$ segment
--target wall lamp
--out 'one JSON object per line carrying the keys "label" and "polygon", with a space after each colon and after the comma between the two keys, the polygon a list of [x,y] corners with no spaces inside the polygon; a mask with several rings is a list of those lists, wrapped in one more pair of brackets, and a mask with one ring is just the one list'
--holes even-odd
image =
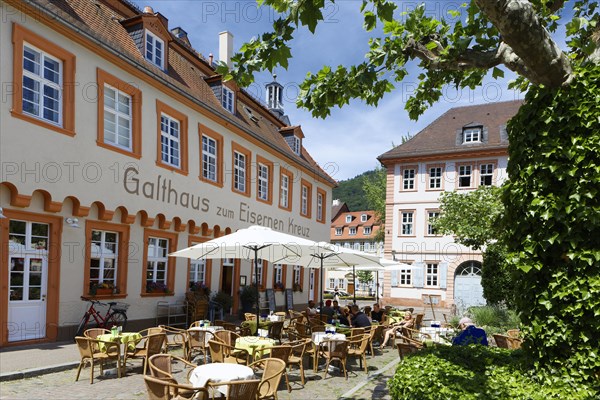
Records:
{"label": "wall lamp", "polygon": [[78,218],[73,218],[69,217],[65,219],[65,222],[71,227],[75,228],[79,228],[80,227],[78,223],[80,223],[79,222]]}
{"label": "wall lamp", "polygon": [[3,213],[3,209],[4,208],[0,207],[0,219],[6,218],[6,217]]}

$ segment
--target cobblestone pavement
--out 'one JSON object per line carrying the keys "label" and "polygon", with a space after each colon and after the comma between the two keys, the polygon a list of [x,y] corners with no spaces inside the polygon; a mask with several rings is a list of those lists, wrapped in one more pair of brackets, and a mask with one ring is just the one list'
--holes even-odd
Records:
{"label": "cobblestone pavement", "polygon": [[[76,370],[70,370],[19,380],[0,383],[0,399],[54,399],[58,400],[83,399],[147,399],[142,373],[141,361],[133,360],[128,363],[128,371],[125,377],[119,379],[114,375],[100,375],[99,366],[95,368],[94,384],[89,384],[90,369],[87,365],[82,371],[78,382],[75,382]],[[324,365],[320,367],[317,375],[310,368],[305,370],[306,384],[303,389],[298,371],[295,367],[289,375],[292,388],[291,394],[286,390],[285,379],[282,378],[278,393],[279,400],[292,400],[315,399],[324,400],[345,398],[360,399],[389,399],[386,383],[395,371],[395,366],[389,364],[396,362],[398,358],[397,351],[388,347],[385,351],[376,350],[374,358],[367,356],[368,376],[360,367],[357,359],[348,360],[349,373],[347,381],[339,370],[335,369],[323,379]],[[177,370],[175,375],[180,382],[186,382],[187,371]],[[389,367],[380,375],[376,375],[376,371]],[[309,365],[308,358],[305,365]]]}

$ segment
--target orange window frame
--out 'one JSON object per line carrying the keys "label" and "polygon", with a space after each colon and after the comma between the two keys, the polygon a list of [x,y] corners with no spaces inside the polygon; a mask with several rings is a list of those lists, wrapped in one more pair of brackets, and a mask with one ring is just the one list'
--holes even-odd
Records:
{"label": "orange window frame", "polygon": [[[14,87],[13,102],[11,112],[12,116],[51,130],[70,136],[75,136],[75,80],[76,58],[73,54],[35,33],[14,22],[12,28],[13,56],[13,83]],[[62,61],[62,123],[60,126],[28,114],[23,112],[23,50],[25,42],[30,44],[58,59]]]}
{"label": "orange window frame", "polygon": [[167,257],[167,287],[170,293],[150,293],[146,292],[146,280],[148,257],[147,250],[149,238],[154,237],[161,239],[167,239],[169,242],[169,247],[168,252],[171,253],[177,251],[177,246],[178,234],[151,229],[144,229],[143,266],[141,288],[141,297],[150,297],[173,296],[174,292],[174,286],[176,262],[176,257]]}
{"label": "orange window frame", "polygon": [[[156,102],[157,124],[157,154],[156,165],[163,168],[179,173],[183,175],[188,175],[189,170],[188,157],[188,119],[186,115],[178,111],[157,99]],[[165,164],[162,160],[162,151],[161,140],[162,136],[161,123],[161,116],[164,114],[178,121],[179,121],[179,140],[180,168],[169,164]]]}
{"label": "orange window frame", "polygon": [[[232,176],[231,188],[232,192],[240,194],[250,198],[251,195],[251,189],[250,185],[251,179],[251,170],[252,155],[251,151],[242,146],[237,143],[232,141],[231,144],[231,178]],[[242,191],[235,189],[235,154],[236,152],[241,154],[245,156],[245,191]]]}
{"label": "orange window frame", "polygon": [[[257,154],[256,159],[256,200],[263,203],[271,205],[273,201],[273,175],[274,164],[270,161],[263,157]],[[260,183],[259,176],[259,170],[261,164],[267,167],[268,172],[267,181],[267,199],[259,199],[259,187]]]}
{"label": "orange window frame", "polygon": [[[211,289],[212,269],[212,259],[205,259],[205,283],[208,288]],[[188,236],[188,246],[193,246],[193,245],[205,242],[210,239],[196,236]],[[190,287],[191,260],[188,260],[187,272],[186,277],[186,281],[187,283],[186,288]]]}
{"label": "orange window frame", "polygon": [[[292,172],[287,169],[283,167],[280,167],[280,171],[279,190],[280,194],[279,195],[278,205],[280,209],[288,211],[292,211],[293,195],[293,176]],[[287,203],[288,203],[287,207],[282,206],[281,201],[281,185],[283,176],[287,176],[288,180],[288,186]]]}
{"label": "orange window frame", "polygon": [[[301,179],[300,192],[300,215],[307,218],[311,218],[312,214],[312,184],[311,184],[307,181],[303,179]],[[302,197],[303,187],[307,187],[307,208],[306,213],[302,213]]]}
{"label": "orange window frame", "polygon": [[[214,185],[221,188],[223,187],[223,142],[224,144],[223,136],[200,123],[198,127],[199,133],[200,174],[199,177],[200,181]],[[216,163],[216,181],[208,179],[203,176],[203,136],[213,139],[216,143],[217,147],[216,158],[217,158]]]}
{"label": "orange window frame", "polygon": [[[325,223],[326,219],[326,202],[327,196],[326,192],[322,189],[321,188],[317,188],[317,204],[316,202],[317,211],[316,220],[321,223]],[[319,195],[323,196],[322,197],[321,212],[321,217],[319,217],[318,212],[318,203]]]}

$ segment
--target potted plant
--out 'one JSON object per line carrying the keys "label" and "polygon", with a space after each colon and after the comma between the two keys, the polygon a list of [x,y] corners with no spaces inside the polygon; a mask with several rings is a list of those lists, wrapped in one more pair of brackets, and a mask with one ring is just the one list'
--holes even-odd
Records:
{"label": "potted plant", "polygon": [[211,291],[210,290],[203,282],[190,282],[189,285],[190,291],[193,293],[194,297],[203,297],[207,299],[210,298]]}
{"label": "potted plant", "polygon": [[89,294],[93,296],[101,296],[112,295],[114,291],[114,284],[111,282],[90,282],[90,287]]}
{"label": "potted plant", "polygon": [[285,288],[282,282],[275,282],[273,288],[278,291],[283,291]]}
{"label": "potted plant", "polygon": [[303,291],[302,286],[298,283],[294,283],[293,286],[293,291],[296,292],[301,292]]}
{"label": "potted plant", "polygon": [[164,293],[166,294],[171,293],[170,292],[167,286],[162,282],[148,282],[146,286],[146,292],[149,293]]}
{"label": "potted plant", "polygon": [[242,307],[242,312],[251,312],[254,308],[255,304],[258,302],[259,296],[257,288],[253,285],[249,285],[247,286],[243,286],[240,290],[240,300]]}
{"label": "potted plant", "polygon": [[222,308],[225,311],[229,310],[232,306],[233,301],[232,296],[226,293],[227,292],[220,291],[213,296],[211,300],[212,301],[219,304]]}

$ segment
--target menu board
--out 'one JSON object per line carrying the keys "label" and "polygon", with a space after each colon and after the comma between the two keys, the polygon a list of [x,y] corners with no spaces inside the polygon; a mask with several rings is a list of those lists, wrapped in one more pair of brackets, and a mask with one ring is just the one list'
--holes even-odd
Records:
{"label": "menu board", "polygon": [[273,289],[266,289],[266,294],[270,311],[275,312],[276,308],[275,298],[274,291]]}
{"label": "menu board", "polygon": [[286,296],[287,310],[293,309],[294,308],[293,303],[293,290],[291,289],[286,289]]}

